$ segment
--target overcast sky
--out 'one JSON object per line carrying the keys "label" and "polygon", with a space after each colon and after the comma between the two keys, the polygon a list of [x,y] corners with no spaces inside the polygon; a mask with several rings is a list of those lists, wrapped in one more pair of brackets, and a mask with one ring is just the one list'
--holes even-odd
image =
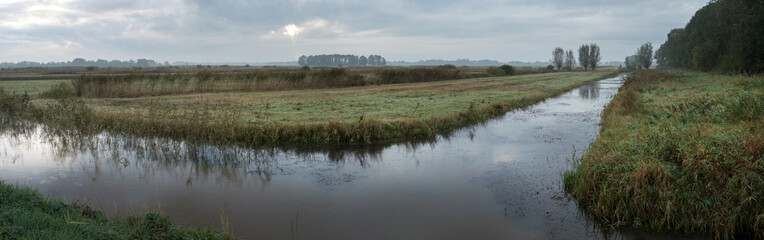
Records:
{"label": "overcast sky", "polygon": [[79,57],[90,59],[129,59],[146,58],[163,61],[247,62],[294,61],[301,55],[340,53],[361,55],[378,54],[390,60],[454,59],[458,58],[532,61],[548,61],[555,46],[576,50],[580,44],[593,42],[601,45],[603,61],[620,60],[633,53],[640,44],[650,41],[657,48],[671,29],[684,26],[698,9],[705,5],[708,0],[643,0],[639,1],[577,0],[538,1],[530,0],[429,0],[421,1],[399,0],[362,1],[348,0],[275,0],[265,1],[217,0],[1,0],[0,5],[0,61],[64,61]]}

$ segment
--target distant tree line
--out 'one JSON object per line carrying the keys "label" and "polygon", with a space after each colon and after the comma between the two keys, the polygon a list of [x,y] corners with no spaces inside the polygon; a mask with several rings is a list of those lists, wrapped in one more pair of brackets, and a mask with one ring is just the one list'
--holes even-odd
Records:
{"label": "distant tree line", "polygon": [[[600,50],[599,46],[593,43],[591,44],[586,44],[582,45],[579,49],[579,55],[578,60],[581,66],[586,70],[595,70],[599,65],[600,60],[601,62]],[[572,70],[576,63],[576,58],[572,50],[565,51],[560,47],[556,47],[552,53],[553,55],[552,64],[552,68],[556,67],[559,70],[564,69],[568,70]]]}
{"label": "distant tree line", "polygon": [[[36,67],[110,67],[142,67],[161,66],[163,65],[153,60],[147,59],[141,59],[124,61],[116,60],[110,60],[99,59],[94,61],[81,58],[76,58],[71,61],[63,62],[50,62],[44,63],[27,61],[17,62],[19,63],[6,62],[0,63],[0,68],[13,68]],[[166,61],[164,65],[166,65],[170,65]]]}
{"label": "distant tree line", "polygon": [[764,3],[759,0],[713,0],[696,12],[685,28],[672,29],[668,34],[666,42],[658,49],[655,55],[658,65],[662,67],[678,67],[691,68],[704,71],[713,70],[730,73],[764,73]]}
{"label": "distant tree line", "polygon": [[298,58],[298,64],[301,66],[383,66],[387,65],[386,59],[378,55],[361,56],[351,55],[329,54],[331,55],[313,55],[307,56],[303,55]]}

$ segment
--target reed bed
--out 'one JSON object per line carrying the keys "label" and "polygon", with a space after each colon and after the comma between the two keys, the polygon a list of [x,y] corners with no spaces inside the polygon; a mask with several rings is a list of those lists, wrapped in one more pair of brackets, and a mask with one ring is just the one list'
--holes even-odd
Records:
{"label": "reed bed", "polygon": [[580,161],[575,170],[565,173],[564,179],[565,187],[596,218],[613,227],[634,227],[660,232],[707,235],[716,238],[764,238],[764,138],[764,76],[732,76],[683,71],[675,72],[657,72],[644,70],[633,73],[613,101],[604,110],[600,135]]}
{"label": "reed bed", "polygon": [[255,71],[230,72],[212,71],[205,69],[198,71],[167,73],[135,72],[127,74],[83,74],[71,82],[77,97],[94,98],[124,98],[201,93],[273,91],[337,88],[385,84],[439,81],[463,78],[467,76],[456,69],[430,68],[386,68],[373,70],[369,73],[356,73],[343,68],[331,68],[316,70],[307,69],[292,71],[271,71],[267,70]]}
{"label": "reed bed", "polygon": [[71,82],[77,96],[88,98],[117,98],[170,95],[198,93],[267,91],[343,87],[360,86],[368,84],[361,75],[348,73],[345,69],[339,68],[315,71],[276,72],[264,71],[242,72],[214,72],[205,70],[194,73],[155,74],[147,73],[115,74],[84,74]]}

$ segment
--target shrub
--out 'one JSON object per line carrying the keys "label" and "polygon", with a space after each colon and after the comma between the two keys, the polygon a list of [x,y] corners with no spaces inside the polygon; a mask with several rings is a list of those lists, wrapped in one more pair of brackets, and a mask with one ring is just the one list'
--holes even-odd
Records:
{"label": "shrub", "polygon": [[460,70],[456,70],[437,68],[413,68],[409,69],[385,69],[374,73],[375,77],[374,82],[377,84],[405,83],[422,82],[449,80],[462,78],[463,75]]}
{"label": "shrub", "polygon": [[507,65],[506,64],[499,67],[493,66],[488,67],[486,71],[489,74],[495,76],[514,75],[515,73],[515,69],[513,66]]}
{"label": "shrub", "polygon": [[502,76],[506,74],[503,69],[500,68],[495,66],[491,66],[486,69],[486,71],[487,73],[494,76]]}
{"label": "shrub", "polygon": [[515,74],[515,70],[513,66],[505,64],[500,67],[498,67],[504,71],[506,75],[513,75]]}
{"label": "shrub", "polygon": [[38,97],[41,98],[55,99],[66,98],[75,97],[75,90],[71,82],[64,82],[55,85],[49,89],[39,94]]}
{"label": "shrub", "polygon": [[30,96],[26,92],[22,94],[9,94],[5,93],[4,89],[0,88],[0,111],[12,116],[20,115],[26,111],[30,98]]}

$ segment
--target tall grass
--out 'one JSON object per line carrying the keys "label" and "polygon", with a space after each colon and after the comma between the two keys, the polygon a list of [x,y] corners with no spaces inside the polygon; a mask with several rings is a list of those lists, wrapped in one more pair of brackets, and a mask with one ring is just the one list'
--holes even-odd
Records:
{"label": "tall grass", "polygon": [[619,93],[604,111],[600,136],[593,144],[576,169],[565,174],[564,179],[566,189],[579,200],[586,209],[603,222],[614,227],[628,226],[662,232],[697,234],[706,234],[716,238],[764,238],[764,139],[764,92],[762,76],[728,76],[687,72],[675,73],[638,71],[629,77]]}
{"label": "tall grass", "polygon": [[[467,76],[457,69],[431,68],[391,68],[374,71],[369,77],[340,68],[331,68],[314,71],[309,70],[291,71],[269,71],[225,72],[210,71],[205,69],[196,72],[158,73],[150,73],[146,72],[123,74],[83,74],[72,82],[75,93],[78,97],[95,98],[133,97],[200,93],[270,91],[308,89],[337,88],[370,85],[439,81],[463,78]],[[55,95],[59,93],[49,93]]]}
{"label": "tall grass", "polygon": [[345,87],[367,85],[362,75],[348,73],[345,69],[337,68],[327,70],[311,71],[276,72],[266,71],[240,72],[215,72],[204,70],[194,73],[153,74],[149,73],[109,74],[83,74],[72,82],[77,96],[91,98],[152,96],[195,93],[265,91]]}

